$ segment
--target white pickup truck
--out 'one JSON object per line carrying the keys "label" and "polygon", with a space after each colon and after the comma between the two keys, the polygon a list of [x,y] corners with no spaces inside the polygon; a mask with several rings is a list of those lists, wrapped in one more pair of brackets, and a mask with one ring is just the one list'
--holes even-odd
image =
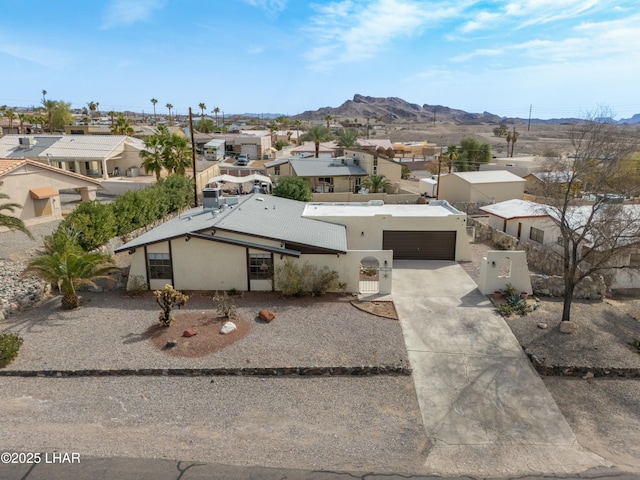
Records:
{"label": "white pickup truck", "polygon": [[248,154],[239,154],[237,158],[237,160],[236,164],[239,166],[247,166],[249,162],[249,158]]}

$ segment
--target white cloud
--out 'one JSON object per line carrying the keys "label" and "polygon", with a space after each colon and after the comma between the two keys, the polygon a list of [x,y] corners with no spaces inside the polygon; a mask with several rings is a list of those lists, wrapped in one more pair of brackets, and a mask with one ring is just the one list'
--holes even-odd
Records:
{"label": "white cloud", "polygon": [[112,0],[105,13],[103,21],[102,28],[106,29],[118,27],[128,26],[140,21],[148,21],[155,10],[163,8],[167,0]]}
{"label": "white cloud", "polygon": [[264,10],[267,14],[271,16],[275,16],[286,8],[287,0],[241,0],[244,2],[254,7]]}
{"label": "white cloud", "polygon": [[460,29],[462,33],[468,33],[479,29],[486,28],[490,28],[494,25],[491,24],[500,17],[500,13],[490,13],[485,11],[481,11],[476,15],[474,19],[469,21],[463,25]]}
{"label": "white cloud", "polygon": [[378,51],[398,38],[419,34],[431,24],[435,24],[441,20],[455,16],[459,10],[454,7],[432,5],[427,10],[424,3],[413,0],[377,0],[371,1],[342,0],[323,5],[315,5],[318,14],[311,19],[311,25],[307,30],[312,34],[314,47],[305,55],[314,70],[331,70],[337,65],[365,60],[374,57]]}
{"label": "white cloud", "polygon": [[524,21],[518,26],[523,27],[548,23],[578,17],[595,8],[602,5],[601,0],[516,0],[506,5],[504,10],[507,16],[516,19],[521,19]]}
{"label": "white cloud", "polygon": [[4,53],[13,57],[40,65],[49,68],[58,69],[69,66],[72,61],[68,54],[54,49],[22,43],[21,44],[15,43],[8,39],[0,40],[0,52]]}

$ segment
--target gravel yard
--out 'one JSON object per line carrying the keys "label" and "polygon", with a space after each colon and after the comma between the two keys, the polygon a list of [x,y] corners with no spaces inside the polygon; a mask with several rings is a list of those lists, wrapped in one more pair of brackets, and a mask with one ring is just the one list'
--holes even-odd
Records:
{"label": "gravel yard", "polygon": [[[121,292],[85,293],[81,295],[83,304],[78,310],[66,311],[60,309],[60,296],[46,300],[37,308],[10,317],[0,325],[0,332],[14,331],[24,338],[24,343],[16,360],[8,366],[6,370],[66,370],[89,369],[192,368],[289,367],[388,365],[408,366],[407,354],[399,321],[376,316],[360,310],[350,304],[351,296],[333,296],[286,299],[271,293],[255,293],[236,298],[239,316],[252,324],[249,333],[237,342],[214,354],[198,358],[179,358],[157,349],[148,338],[148,330],[157,324],[160,309],[150,294],[134,298]],[[194,292],[183,310],[175,310],[175,315],[188,311],[214,311],[210,293]],[[264,308],[277,312],[277,318],[268,324],[256,318],[259,310]]]}

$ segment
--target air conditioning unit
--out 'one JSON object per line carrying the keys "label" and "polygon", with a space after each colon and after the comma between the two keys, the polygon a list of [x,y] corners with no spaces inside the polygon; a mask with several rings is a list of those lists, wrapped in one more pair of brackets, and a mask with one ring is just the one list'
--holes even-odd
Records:
{"label": "air conditioning unit", "polygon": [[30,148],[32,143],[30,138],[28,137],[21,137],[17,140],[19,140],[19,147],[22,148]]}

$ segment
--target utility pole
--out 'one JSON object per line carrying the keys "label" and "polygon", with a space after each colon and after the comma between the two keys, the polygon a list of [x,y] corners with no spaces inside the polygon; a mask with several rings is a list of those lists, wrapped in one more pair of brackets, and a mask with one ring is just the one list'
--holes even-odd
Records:
{"label": "utility pole", "polygon": [[198,190],[196,178],[196,156],[194,135],[192,113],[192,109],[193,108],[189,107],[189,124],[191,141],[192,153],[192,166],[193,170],[194,192],[194,207],[198,207]]}
{"label": "utility pole", "polygon": [[438,173],[437,177],[436,194],[436,200],[440,199],[439,198],[439,191],[440,183],[441,169],[442,155],[442,151],[441,153],[438,157]]}
{"label": "utility pole", "polygon": [[531,120],[532,104],[530,104],[529,118],[528,121],[528,130],[527,128],[528,132],[530,130]]}

